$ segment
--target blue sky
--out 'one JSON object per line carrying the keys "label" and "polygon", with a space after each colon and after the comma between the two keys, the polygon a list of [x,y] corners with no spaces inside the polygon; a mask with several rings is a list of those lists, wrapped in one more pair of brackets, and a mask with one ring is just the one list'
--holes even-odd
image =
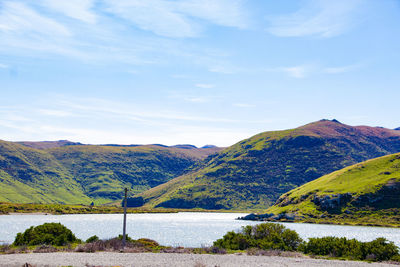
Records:
{"label": "blue sky", "polygon": [[400,1],[394,0],[264,0],[187,0],[183,1],[161,0],[36,0],[0,0],[0,139],[13,141],[28,140],[56,140],[63,139],[94,144],[110,143],[129,144],[160,143],[170,145],[188,143],[200,146],[207,144],[227,146],[263,131],[292,128],[324,118],[337,119],[345,124],[380,126],[391,128],[400,127],[400,109],[398,105],[400,97]]}

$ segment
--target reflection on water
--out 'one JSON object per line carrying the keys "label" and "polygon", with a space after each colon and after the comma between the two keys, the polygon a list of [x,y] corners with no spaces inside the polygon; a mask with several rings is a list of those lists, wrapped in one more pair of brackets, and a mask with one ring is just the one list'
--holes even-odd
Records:
{"label": "reflection on water", "polygon": [[[129,236],[136,239],[143,237],[153,239],[163,245],[194,247],[198,247],[212,245],[213,241],[223,236],[227,231],[238,230],[245,225],[253,225],[261,222],[256,222],[235,220],[235,218],[246,215],[238,213],[215,213],[186,212],[182,213],[150,214],[128,214],[127,219],[127,232]],[[93,235],[98,235],[101,239],[114,237],[122,233],[122,214],[83,214],[81,215],[6,215],[0,216],[0,242],[12,243],[17,233],[23,231],[33,225],[39,225],[46,222],[59,222],[63,224],[73,231],[78,238],[84,240]],[[378,237],[383,237],[395,242],[397,246],[400,246],[400,229],[396,228],[368,227],[289,223],[284,223],[285,226],[298,232],[302,238],[332,236],[355,238],[361,241],[370,241]]]}

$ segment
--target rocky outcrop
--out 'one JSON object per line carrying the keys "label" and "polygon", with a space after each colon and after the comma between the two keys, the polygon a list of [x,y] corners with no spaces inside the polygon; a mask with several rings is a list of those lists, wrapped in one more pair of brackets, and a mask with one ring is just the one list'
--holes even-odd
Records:
{"label": "rocky outcrop", "polygon": [[279,205],[277,206],[283,207],[288,205],[295,204],[299,203],[307,199],[313,193],[309,193],[302,196],[298,198],[290,198],[285,195],[279,198],[274,205]]}
{"label": "rocky outcrop", "polygon": [[352,194],[350,193],[344,193],[346,194],[341,194],[325,195],[321,196],[315,195],[312,201],[315,205],[319,206],[321,210],[332,210],[337,209],[342,206],[349,202],[352,198]]}
{"label": "rocky outcrop", "polygon": [[241,217],[237,218],[238,220],[242,220],[261,221],[293,221],[296,219],[298,219],[295,214],[289,213],[285,213],[277,214],[277,215],[272,213],[258,214],[251,213],[251,214]]}

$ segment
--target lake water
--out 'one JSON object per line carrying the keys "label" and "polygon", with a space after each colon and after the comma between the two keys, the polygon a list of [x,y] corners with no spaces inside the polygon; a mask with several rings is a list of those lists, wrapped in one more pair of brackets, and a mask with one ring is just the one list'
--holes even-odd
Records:
{"label": "lake water", "polygon": [[[247,215],[238,213],[215,213],[184,212],[180,213],[146,214],[127,214],[127,232],[129,236],[135,239],[143,237],[153,239],[163,245],[191,247],[209,246],[216,240],[222,237],[227,231],[238,230],[245,225],[254,225],[261,222],[235,220],[236,217]],[[22,232],[27,228],[49,222],[59,222],[68,227],[79,239],[86,240],[89,236],[97,235],[101,239],[112,238],[122,233],[122,214],[84,214],[80,215],[0,215],[0,243],[12,243],[17,233]],[[285,226],[298,232],[301,237],[305,239],[311,237],[333,236],[355,238],[361,241],[370,241],[378,237],[384,237],[400,246],[400,228],[345,226],[290,223],[284,223]]]}

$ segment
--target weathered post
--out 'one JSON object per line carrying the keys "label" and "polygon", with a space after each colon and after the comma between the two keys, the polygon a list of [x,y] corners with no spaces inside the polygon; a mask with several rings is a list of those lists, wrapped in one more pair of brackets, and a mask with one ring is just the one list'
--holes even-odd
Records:
{"label": "weathered post", "polygon": [[126,224],[127,208],[127,193],[128,189],[126,188],[125,188],[124,205],[124,209],[123,226],[123,235],[122,244],[123,248],[125,248],[126,242]]}

